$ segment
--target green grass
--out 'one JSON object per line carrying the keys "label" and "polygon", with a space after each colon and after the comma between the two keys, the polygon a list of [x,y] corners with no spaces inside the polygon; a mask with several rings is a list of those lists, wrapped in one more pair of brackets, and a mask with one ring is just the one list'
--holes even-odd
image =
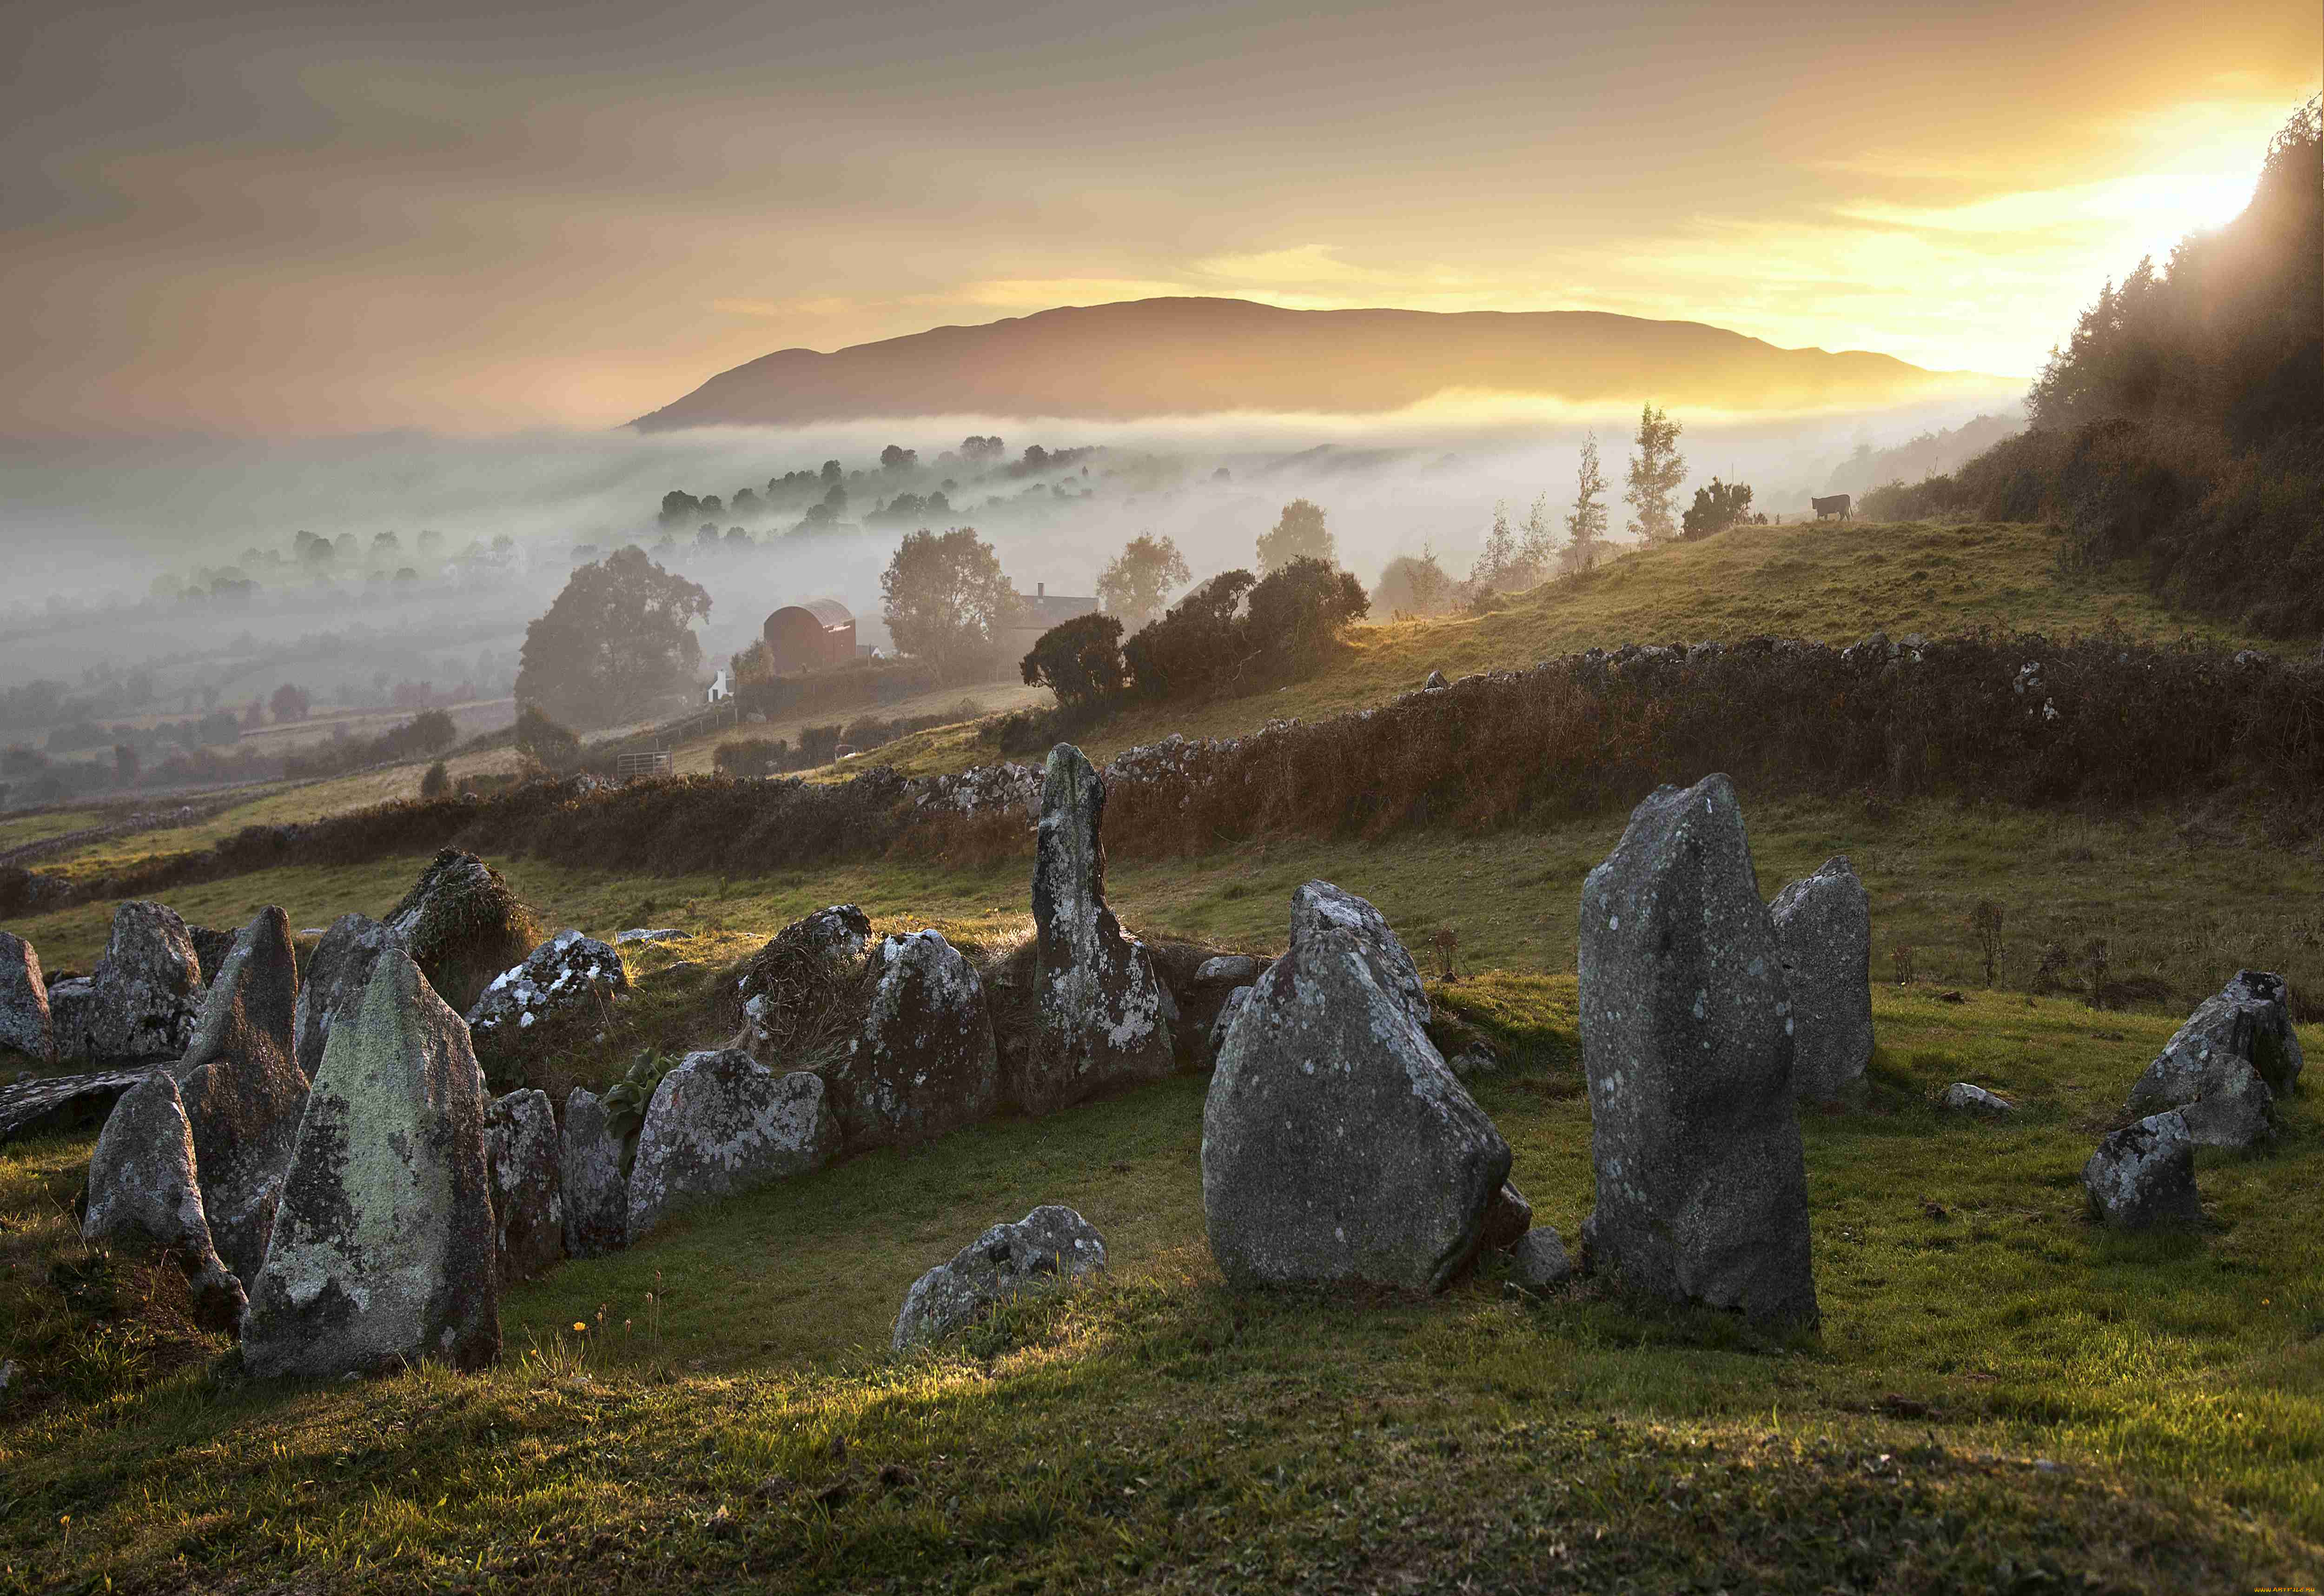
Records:
{"label": "green grass", "polygon": [[[1937,636],[1987,627],[2062,634],[2116,626],[2133,637],[2169,641],[2190,634],[2237,647],[2270,644],[2164,609],[2131,567],[2067,580],[2056,571],[2059,534],[2040,524],[1831,523],[1735,529],[1709,540],[1629,553],[1594,572],[1508,596],[1492,613],[1381,622],[1352,629],[1342,657],[1318,676],[1275,691],[1205,704],[1132,710],[1098,726],[1084,744],[1095,759],[1176,733],[1191,737],[1238,735],[1276,718],[1314,719],[1382,703],[1417,687],[1433,669],[1451,678],[1484,670],[1521,669],[1554,655],[1633,642],[1729,640],[1767,634],[1849,644],[1877,630]],[[904,738],[873,757],[912,773],[933,773],[993,761],[996,752],[969,727],[945,727]]]}
{"label": "green grass", "polygon": [[104,816],[99,811],[51,811],[0,818],[0,850],[11,849],[103,823]]}
{"label": "green grass", "polygon": [[[418,1589],[510,1580],[542,1588],[750,1579],[775,1589],[1181,1589],[1479,1587],[1875,1589],[2221,1589],[2315,1582],[2324,1527],[2324,1144],[2306,1099],[2283,1153],[2206,1162],[2207,1233],[2123,1241],[2085,1222],[2074,1178],[2095,1130],[2168,1021],[2116,1016],[2105,1036],[2071,1003],[1881,993],[1876,1111],[1806,1124],[1822,1341],[1803,1349],[1754,1345],[1724,1319],[1646,1310],[1576,1290],[1543,1304],[1508,1298],[1491,1271],[1434,1302],[1231,1294],[1202,1246],[1198,1163],[1202,1081],[1184,1078],[1041,1121],[997,1121],[911,1154],[881,1153],[698,1213],[624,1255],[567,1266],[504,1305],[510,1364],[477,1379],[429,1372],[363,1385],[251,1386],[146,1352],[143,1372],[85,1369],[86,1400],[48,1403],[0,1428],[0,1591],[321,1581],[330,1588]],[[1077,1204],[1107,1235],[1115,1271],[1102,1287],[1020,1308],[938,1356],[894,1366],[881,1352],[905,1286],[987,1224],[1050,1199]],[[1587,1109],[1567,1065],[1484,1079],[1476,1092],[1517,1151],[1517,1180],[1569,1241],[1590,1200]],[[10,1285],[36,1245],[75,1262],[41,1203],[76,1149],[49,1146],[0,1156]],[[2024,1118],[2007,1126],[1941,1119],[1922,1100],[1956,1077],[2016,1095]]]}

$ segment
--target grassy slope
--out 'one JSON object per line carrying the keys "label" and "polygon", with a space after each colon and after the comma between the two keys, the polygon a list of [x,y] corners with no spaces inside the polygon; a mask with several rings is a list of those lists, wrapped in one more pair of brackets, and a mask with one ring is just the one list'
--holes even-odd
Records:
{"label": "grassy slope", "polygon": [[[2135,637],[2173,639],[2190,632],[2251,647],[2254,640],[2183,621],[2164,611],[2129,568],[2062,584],[2054,567],[2058,537],[2047,527],[2016,523],[1955,526],[1831,523],[1736,529],[1711,540],[1630,554],[1590,575],[1535,588],[1491,614],[1392,622],[1354,629],[1347,653],[1322,676],[1275,692],[1196,706],[1141,709],[1098,727],[1085,745],[1096,758],[1176,732],[1188,736],[1231,736],[1275,718],[1314,718],[1384,702],[1417,686],[1432,669],[1450,676],[1516,668],[1590,647],[1772,634],[1851,643],[1874,631],[1934,635],[1986,626],[2063,634],[2116,624]],[[880,752],[880,760],[915,772],[952,770],[994,757],[965,727],[919,733]]]}
{"label": "grassy slope", "polygon": [[[2123,1241],[2082,1221],[2074,1176],[2099,1121],[2168,1021],[2112,1018],[2106,1036],[2070,1003],[1880,995],[1882,1112],[1806,1126],[1823,1332],[1819,1347],[1752,1348],[1718,1319],[1643,1313],[1579,1292],[1528,1305],[1484,1278],[1428,1304],[1227,1293],[1200,1243],[1200,1081],[1183,1079],[1040,1122],[995,1121],[913,1154],[881,1153],[680,1221],[648,1247],[560,1269],[505,1305],[512,1364],[493,1376],[254,1389],[183,1366],[131,1392],[120,1365],[160,1354],[124,1341],[73,1365],[95,1401],[46,1407],[0,1431],[0,1591],[321,1579],[333,1588],[657,1586],[752,1575],[773,1589],[1388,1588],[1669,1588],[2049,1589],[2087,1573],[2103,1589],[2310,1584],[2324,1567],[2324,1269],[2316,1113],[2303,1101],[2287,1152],[2205,1167],[2213,1228],[2201,1238]],[[1117,1268],[1104,1288],[1018,1312],[936,1360],[889,1366],[878,1352],[905,1285],[987,1223],[1049,1199],[1077,1204],[1107,1234]],[[1587,1112],[1572,1069],[1570,981],[1522,994],[1563,1042],[1480,1087],[1542,1218],[1571,1237],[1589,1201]],[[86,1146],[50,1143],[0,1159],[1,1254],[14,1267],[42,1244],[100,1287],[51,1204]],[[1938,1120],[1922,1094],[1962,1076],[2016,1093],[2026,1117],[2006,1127]]]}

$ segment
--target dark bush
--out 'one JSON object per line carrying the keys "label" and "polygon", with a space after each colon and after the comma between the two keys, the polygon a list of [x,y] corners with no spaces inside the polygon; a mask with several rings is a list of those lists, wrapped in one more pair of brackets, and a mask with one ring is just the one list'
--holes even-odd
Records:
{"label": "dark bush", "polygon": [[1134,635],[1123,647],[1135,696],[1149,701],[1201,699],[1222,692],[1239,672],[1249,649],[1239,623],[1239,609],[1257,580],[1250,572],[1238,569],[1220,574],[1200,585],[1164,614]]}
{"label": "dark bush", "polygon": [[1028,686],[1047,686],[1055,694],[1060,706],[1069,710],[1085,710],[1120,697],[1129,678],[1120,647],[1122,626],[1116,617],[1094,611],[1063,623],[1042,634],[1019,664],[1022,679]]}
{"label": "dark bush", "polygon": [[420,796],[424,798],[435,798],[449,795],[453,789],[452,781],[446,763],[439,760],[429,766],[424,775],[420,789]]}
{"label": "dark bush", "polygon": [[1250,591],[1242,625],[1248,658],[1271,674],[1305,675],[1323,663],[1346,625],[1366,615],[1370,603],[1360,580],[1318,559],[1300,558],[1292,560],[1257,583]]}

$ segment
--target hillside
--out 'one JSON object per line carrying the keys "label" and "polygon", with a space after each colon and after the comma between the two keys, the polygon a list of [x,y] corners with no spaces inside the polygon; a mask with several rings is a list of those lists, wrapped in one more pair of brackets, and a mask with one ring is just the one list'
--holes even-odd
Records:
{"label": "hillside", "polygon": [[1295,310],[1236,300],[1176,298],[1058,309],[979,326],[945,328],[826,353],[784,349],[715,375],[688,394],[630,423],[641,432],[716,425],[786,426],[852,419],[950,415],[1108,420],[1236,412],[1382,414],[1455,392],[1526,396],[1628,408],[1647,393],[1670,409],[1808,410],[1884,406],[1944,395],[2001,392],[2012,385],[1974,373],[1932,373],[1880,354],[1784,348],[1708,325],[1576,311],[1438,313],[1389,309]]}

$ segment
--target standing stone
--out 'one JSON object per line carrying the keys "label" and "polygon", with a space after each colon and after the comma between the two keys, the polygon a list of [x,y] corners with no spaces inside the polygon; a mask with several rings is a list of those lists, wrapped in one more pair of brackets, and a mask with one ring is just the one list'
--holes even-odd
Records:
{"label": "standing stone", "polygon": [[1812,1325],[1819,1316],[1811,1266],[1803,1143],[1794,1102],[1789,1002],[1771,915],[1758,896],[1742,818],[1729,779],[1714,774],[1688,790],[1666,786],[1638,805],[1616,851],[1584,881],[1578,964],[1583,1062],[1590,1089],[1597,1205],[1582,1228],[1585,1265],[1646,1294],[1734,1310],[1765,1325]]}
{"label": "standing stone", "polygon": [[533,917],[502,877],[474,854],[449,848],[440,851],[386,919],[442,1000],[465,1013],[495,976],[524,960],[538,938]]}
{"label": "standing stone", "polygon": [[490,1365],[500,1352],[494,1236],[480,1079],[463,1021],[432,991],[408,954],[393,948],[383,953],[361,1003],[333,1028],[299,1131],[271,1244],[243,1323],[244,1368],[257,1377],[372,1372],[432,1357],[466,1370]]}
{"label": "standing stone", "polygon": [[570,1090],[566,1102],[558,1173],[565,1252],[570,1257],[583,1259],[620,1250],[627,1245],[628,1181],[623,1167],[622,1139],[612,1133],[602,1098],[584,1087]]}
{"label": "standing stone", "polygon": [[1107,1257],[1102,1237],[1078,1213],[1068,1207],[1052,1204],[1036,1208],[1020,1222],[993,1225],[946,1263],[929,1269],[910,1287],[893,1329],[890,1347],[899,1354],[915,1345],[939,1340],[1025,1290],[1056,1287],[1107,1268]]}
{"label": "standing stone", "polygon": [[329,927],[309,956],[297,999],[294,1028],[297,1064],[310,1078],[318,1071],[330,1031],[339,1017],[350,1012],[361,1002],[382,953],[402,945],[398,936],[385,926],[352,911],[340,917]]}
{"label": "standing stone", "polygon": [[2182,1109],[2188,1131],[2199,1144],[2246,1149],[2273,1139],[2275,1094],[2294,1090],[2303,1066],[2301,1050],[2290,1019],[2288,989],[2279,975],[2246,970],[2195,1010],[2135,1083],[2126,1102],[2127,1112],[2146,1117],[2172,1109]]}
{"label": "standing stone", "polygon": [[564,1252],[564,1229],[559,1176],[559,1131],[547,1093],[532,1088],[512,1093],[489,1103],[484,1117],[486,1158],[491,1177],[499,1286],[503,1289],[552,1268]]}
{"label": "standing stone", "polygon": [[198,960],[181,918],[162,904],[131,900],[116,908],[106,951],[93,976],[86,1024],[88,1056],[95,1063],[179,1057],[185,1051],[199,1010],[204,983]]}
{"label": "standing stone", "polygon": [[48,983],[46,995],[51,1024],[55,1062],[88,1061],[88,1024],[93,1004],[93,982],[89,976],[59,978]]}
{"label": "standing stone", "polygon": [[2200,1224],[2202,1215],[2193,1169],[2195,1141],[2180,1111],[2150,1115],[2106,1137],[2086,1164],[2081,1179],[2093,1213],[2107,1225],[2128,1230]]}
{"label": "standing stone", "polygon": [[738,1050],[693,1053],[661,1079],[644,1115],[628,1186],[627,1235],[634,1241],[673,1213],[702,1201],[741,1193],[822,1167],[838,1149],[839,1133],[821,1076],[803,1071],[779,1075]]}
{"label": "standing stone", "polygon": [[197,1321],[208,1329],[232,1329],[245,1306],[244,1288],[215,1249],[197,1174],[195,1147],[177,1086],[166,1071],[154,1070],[118,1099],[97,1139],[88,1174],[88,1204],[81,1232],[89,1244],[166,1254],[182,1269],[193,1291]]}
{"label": "standing stone", "polygon": [[245,1281],[256,1278],[263,1259],[309,1089],[309,1078],[296,1063],[292,1036],[299,980],[287,917],[280,907],[270,907],[238,935],[208,992],[200,1020],[188,1052],[172,1071],[178,1077],[193,1139],[204,1202],[214,1240],[231,1268]]}
{"label": "standing stone", "polygon": [[1000,1100],[999,1065],[991,1020],[982,983],[973,965],[937,932],[931,929],[885,938],[872,957],[878,978],[862,1029],[825,1075],[844,1142],[849,1149],[927,1140],[991,1116]]}
{"label": "standing stone", "polygon": [[1256,983],[1231,1021],[1206,1099],[1201,1158],[1211,1250],[1229,1282],[1238,1286],[1365,1282],[1424,1292],[1440,1289],[1470,1263],[1481,1242],[1487,1210],[1512,1166],[1509,1147],[1448,1069],[1413,1014],[1408,992],[1374,973],[1389,948],[1342,916],[1300,912],[1298,905],[1346,900],[1326,883],[1311,883],[1296,897],[1289,951]]}
{"label": "standing stone", "polygon": [[1870,930],[1868,896],[1849,859],[1843,854],[1827,861],[1814,875],[1790,883],[1778,894],[1770,909],[1789,995],[1794,1056],[1793,1077],[1796,1096],[1817,1103],[1836,1104],[1860,1098],[1874,1043],[1870,995]]}
{"label": "standing stone", "polygon": [[1373,904],[1325,881],[1309,881],[1294,891],[1290,935],[1295,942],[1320,928],[1332,927],[1346,933],[1359,950],[1374,981],[1403,1009],[1415,1025],[1426,1029],[1434,1015],[1418,965]]}
{"label": "standing stone", "polygon": [[10,933],[0,931],[0,1049],[13,1050],[45,1066],[56,1061],[56,1047],[51,1008],[37,952],[32,944]]}
{"label": "standing stone", "polygon": [[1101,778],[1077,747],[1061,743],[1053,750],[1046,766],[1033,882],[1033,910],[1037,925],[1036,1032],[1010,1097],[1028,1112],[1047,1113],[1113,1086],[1167,1076],[1175,1066],[1162,990],[1144,948],[1124,935],[1104,899],[1104,858],[1101,834],[1106,789]]}
{"label": "standing stone", "polygon": [[1209,1036],[1207,1065],[1214,1068],[1216,1061],[1223,1053],[1228,1039],[1237,1018],[1248,1005],[1253,988],[1249,985],[1231,990],[1222,1003]]}

